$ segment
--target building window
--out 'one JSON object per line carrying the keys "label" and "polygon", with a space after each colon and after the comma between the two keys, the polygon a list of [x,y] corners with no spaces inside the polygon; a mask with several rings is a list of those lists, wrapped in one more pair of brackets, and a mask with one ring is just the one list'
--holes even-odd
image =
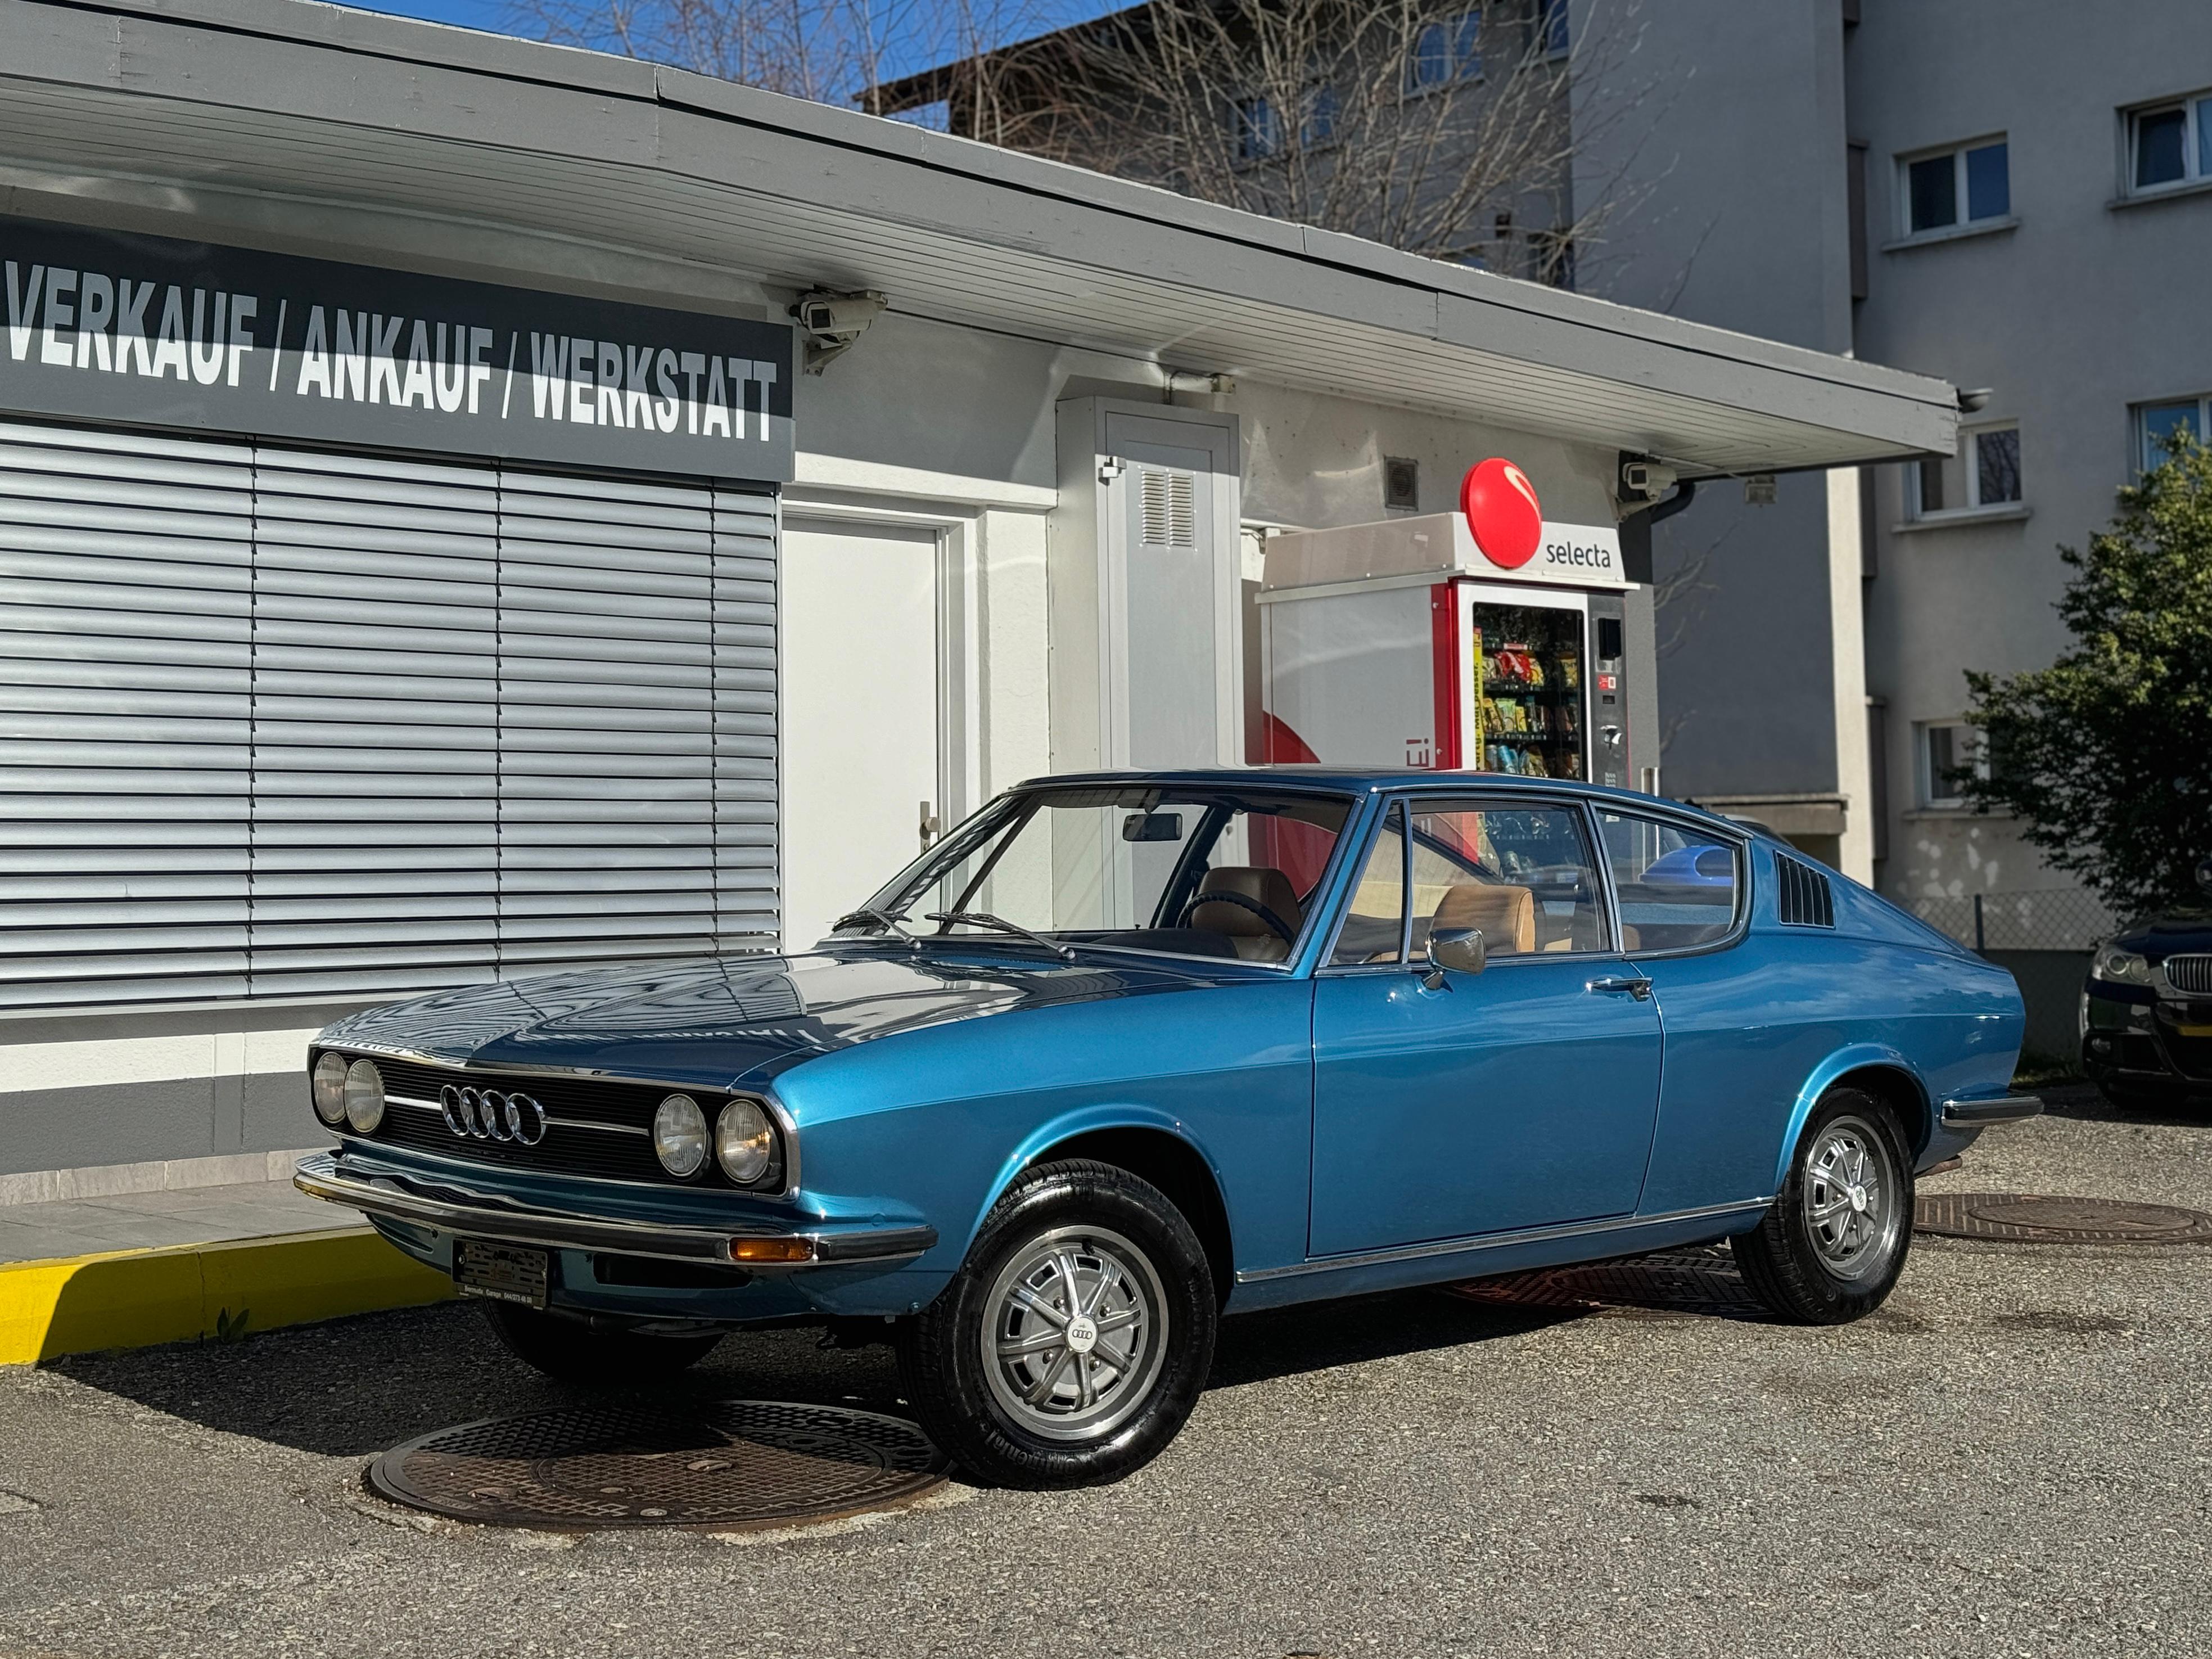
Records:
{"label": "building window", "polygon": [[1987,777],[1988,769],[1981,732],[1962,721],[1927,722],[1918,727],[1920,805],[1933,808],[1955,808],[1966,804],[1960,787],[1964,776]]}
{"label": "building window", "polygon": [[1272,158],[1279,154],[1283,146],[1280,118],[1271,100],[1261,94],[1238,100],[1235,107],[1237,160],[1241,163],[1251,163]]}
{"label": "building window", "polygon": [[1914,466],[1913,513],[1919,518],[2000,508],[2022,502],[2020,434],[2016,425],[1980,428],[1962,432],[1959,450],[1952,457],[1924,459]]}
{"label": "building window", "polygon": [[1481,70],[1480,36],[1483,15],[1480,8],[1422,26],[1417,32],[1408,59],[1407,76],[1407,91],[1419,92],[1480,76]]}
{"label": "building window", "polygon": [[1547,55],[1553,57],[1564,56],[1570,52],[1569,0],[1540,0],[1537,24],[1538,35]]}
{"label": "building window", "polygon": [[2129,115],[2130,191],[2142,193],[2212,179],[2212,96],[2198,95],[2131,112]]}
{"label": "building window", "polygon": [[2135,411],[2138,446],[2138,465],[2143,471],[2150,471],[2168,459],[2168,443],[2177,434],[2186,433],[2202,441],[2211,428],[2212,398],[2200,397],[2138,405]]}
{"label": "building window", "polygon": [[1334,142],[1338,105],[1337,94],[1333,84],[1322,84],[1308,89],[1304,95],[1299,138],[1301,147],[1310,149],[1325,147]]}
{"label": "building window", "polygon": [[1905,216],[1904,233],[1906,237],[1926,235],[1968,226],[2002,221],[2010,216],[2008,143],[2001,138],[1903,160],[1899,163]]}

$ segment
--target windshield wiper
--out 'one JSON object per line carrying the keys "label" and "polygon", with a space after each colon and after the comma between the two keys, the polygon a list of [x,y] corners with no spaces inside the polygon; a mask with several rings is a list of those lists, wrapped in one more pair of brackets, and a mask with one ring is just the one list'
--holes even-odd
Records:
{"label": "windshield wiper", "polygon": [[1035,942],[1071,963],[1076,960],[1075,952],[1071,947],[1048,939],[1025,927],[986,912],[950,911],[927,914],[925,920],[949,924],[957,922],[993,929]]}
{"label": "windshield wiper", "polygon": [[849,924],[859,921],[870,921],[876,922],[906,942],[911,949],[919,951],[923,940],[903,926],[903,915],[895,915],[873,907],[862,907],[839,918],[832,924],[832,933],[841,931]]}

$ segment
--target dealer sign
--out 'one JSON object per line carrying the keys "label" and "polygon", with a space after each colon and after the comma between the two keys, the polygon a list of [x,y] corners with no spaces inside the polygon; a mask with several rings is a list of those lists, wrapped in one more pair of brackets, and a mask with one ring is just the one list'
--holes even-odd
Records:
{"label": "dealer sign", "polygon": [[792,330],[784,325],[618,303],[159,238],[0,217],[7,329],[0,361],[0,406],[12,411],[441,453],[776,482],[793,478]]}

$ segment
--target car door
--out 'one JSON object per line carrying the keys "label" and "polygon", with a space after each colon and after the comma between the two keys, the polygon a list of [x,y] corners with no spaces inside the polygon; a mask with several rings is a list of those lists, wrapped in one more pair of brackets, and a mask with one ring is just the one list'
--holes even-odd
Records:
{"label": "car door", "polygon": [[[1316,1106],[1310,1251],[1322,1257],[1630,1213],[1638,1205],[1656,1120],[1661,1074],[1661,1029],[1648,985],[1620,953],[1586,809],[1573,797],[1471,793],[1399,797],[1379,823],[1328,961],[1316,973],[1314,1020]],[[1424,952],[1431,927],[1480,927],[1489,962],[1482,973],[1425,973]]]}

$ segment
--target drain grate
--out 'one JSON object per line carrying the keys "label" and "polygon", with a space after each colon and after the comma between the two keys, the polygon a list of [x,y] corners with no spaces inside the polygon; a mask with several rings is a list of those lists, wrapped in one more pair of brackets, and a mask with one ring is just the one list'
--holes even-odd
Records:
{"label": "drain grate", "polygon": [[2212,1242],[2212,1216],[2195,1210],[2158,1205],[2089,1198],[1998,1194],[1945,1193],[1920,1195],[1916,1208],[1916,1229],[1936,1236],[1997,1242],[2093,1244],[2174,1244]]}
{"label": "drain grate", "polygon": [[1474,1281],[1452,1286],[1452,1293],[1471,1301],[1495,1305],[1590,1309],[1607,1306],[1741,1318],[1765,1318],[1768,1312],[1746,1286],[1726,1249],[1662,1252],[1640,1257],[1579,1265]]}
{"label": "drain grate", "polygon": [[680,1410],[592,1405],[480,1421],[438,1431],[383,1454],[364,1477],[373,1493],[404,1505],[462,1520],[553,1531],[650,1527],[738,1531],[837,1518],[910,1500],[943,1482],[947,1462],[913,1423],[875,1413],[813,1405],[741,1401],[705,1403]]}

